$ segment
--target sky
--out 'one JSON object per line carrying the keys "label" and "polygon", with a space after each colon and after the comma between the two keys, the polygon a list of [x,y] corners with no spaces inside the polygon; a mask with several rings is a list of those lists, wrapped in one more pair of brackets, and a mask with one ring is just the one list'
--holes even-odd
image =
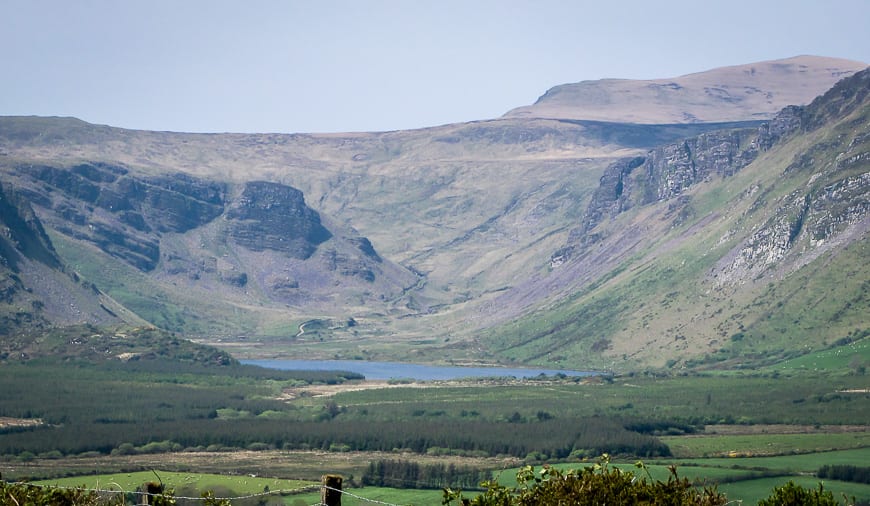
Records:
{"label": "sky", "polygon": [[531,104],[549,88],[559,84],[605,78],[668,78],[718,67],[810,54],[870,62],[870,0],[714,1],[622,0],[309,0],[0,0],[0,115],[74,116],[89,122],[126,128],[194,132],[339,132],[400,130],[498,117],[514,107]]}

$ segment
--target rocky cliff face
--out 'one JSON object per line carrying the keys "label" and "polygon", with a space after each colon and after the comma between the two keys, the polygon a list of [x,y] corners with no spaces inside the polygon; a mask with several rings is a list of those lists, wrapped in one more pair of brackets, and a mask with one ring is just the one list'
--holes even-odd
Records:
{"label": "rocky cliff face", "polygon": [[107,298],[93,285],[83,281],[74,273],[70,273],[57,254],[39,219],[31,206],[27,197],[8,184],[0,184],[0,335],[7,336],[17,331],[33,329],[51,324],[108,323],[120,321],[117,304]]}
{"label": "rocky cliff face", "polygon": [[319,214],[306,206],[301,191],[282,184],[265,182],[244,183],[236,200],[229,197],[227,184],[214,182],[179,173],[148,176],[133,174],[123,167],[99,163],[84,163],[69,168],[49,166],[18,166],[16,173],[29,198],[41,208],[46,221],[61,233],[93,244],[102,250],[146,272],[154,270],[161,260],[161,237],[166,234],[183,234],[211,223],[222,215],[228,224],[227,239],[252,251],[275,250],[300,259],[308,258],[319,245],[332,236],[321,224]]}
{"label": "rocky cliff face", "polygon": [[302,192],[289,186],[270,182],[251,182],[245,184],[240,196],[231,205],[226,214],[226,218],[229,223],[229,237],[236,243],[252,251],[272,250],[282,252],[294,258],[303,259],[310,257],[319,245],[329,239],[332,234],[322,226],[319,214],[305,205]]}
{"label": "rocky cliff face", "polygon": [[151,177],[132,176],[124,167],[101,163],[83,163],[69,168],[30,164],[18,166],[15,171],[19,177],[19,183],[37,206],[45,210],[44,218],[50,225],[66,235],[92,243],[104,251],[144,271],[153,271],[160,259],[159,235],[170,232],[182,233],[211,221],[223,212],[225,186],[180,174]]}
{"label": "rocky cliff face", "polygon": [[27,199],[13,189],[7,189],[0,183],[0,260],[3,266],[14,272],[19,272],[19,263],[25,258],[40,262],[51,268],[57,269],[61,268],[61,263],[50,241]]}
{"label": "rocky cliff face", "polygon": [[[234,303],[251,304],[251,300],[295,306],[323,304],[344,290],[356,299],[393,299],[418,280],[413,273],[384,261],[366,238],[342,227],[337,236],[322,223],[320,214],[306,205],[301,190],[273,181],[255,181],[233,184],[177,173],[148,174],[117,164],[90,162],[70,166],[27,163],[4,168],[5,177],[16,189],[21,201],[32,203],[37,213],[29,209],[29,223],[41,223],[75,244],[89,245],[123,262],[155,283],[152,289],[161,292],[165,283],[182,288],[185,297],[221,293],[220,299]],[[17,224],[6,228],[8,241],[0,238],[0,247],[7,265],[15,266],[19,249],[25,247],[29,256],[61,268],[47,235],[32,233],[23,241]],[[171,309],[163,308],[168,293],[145,305],[134,296],[132,301],[147,319],[152,306],[161,316]],[[86,254],[78,263],[90,271],[90,277],[101,277],[101,268],[92,269]],[[23,289],[10,278],[5,279],[4,292]]]}
{"label": "rocky cliff face", "polygon": [[[826,251],[838,242],[851,242],[864,236],[870,228],[870,125],[865,114],[835,135],[828,135],[811,145],[782,172],[787,177],[807,177],[807,183],[785,196],[770,202],[772,190],[762,191],[755,198],[752,209],[758,209],[770,203],[776,205],[775,212],[756,228],[748,239],[720,263],[717,280],[720,285],[741,283],[760,275],[800,248],[801,259],[795,259],[793,268],[797,268]],[[870,70],[860,73],[841,83],[807,108],[795,110],[792,131],[812,132],[824,124],[825,119],[844,117],[866,102],[870,91]]]}
{"label": "rocky cliff face", "polygon": [[[817,125],[820,105],[804,107],[788,106],[771,120],[754,129],[725,130],[710,132],[675,143],[667,144],[649,151],[645,156],[621,160],[608,167],[591,199],[580,226],[570,232],[568,249],[558,251],[554,257],[561,258],[579,245],[588,244],[599,240],[604,230],[595,230],[605,219],[611,219],[630,208],[671,200],[671,214],[679,215],[678,210],[688,204],[690,197],[678,198],[689,188],[703,181],[732,176],[782,139],[795,132],[807,132]],[[863,84],[867,70],[853,77],[851,87],[836,88],[826,95],[832,100],[822,102],[829,114],[842,114],[851,110],[847,105],[859,103],[866,92]],[[863,142],[860,134],[848,149],[841,152],[842,163],[859,163],[864,155],[856,145]],[[782,211],[795,218],[784,220],[793,225],[804,216],[803,204],[793,202]],[[812,152],[812,148],[805,156],[804,164]],[[830,106],[830,101],[837,102],[837,106]]]}

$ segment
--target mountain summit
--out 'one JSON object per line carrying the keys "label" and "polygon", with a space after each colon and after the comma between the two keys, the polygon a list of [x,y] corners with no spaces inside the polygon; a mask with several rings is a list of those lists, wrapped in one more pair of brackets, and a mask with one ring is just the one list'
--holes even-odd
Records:
{"label": "mountain summit", "polygon": [[867,67],[867,63],[835,58],[805,55],[790,58],[719,68],[673,78],[646,80],[614,79],[591,80],[557,86],[550,89],[532,105],[516,108],[505,114],[506,118],[546,118],[652,124],[736,121],[752,119],[768,120],[787,105],[804,105],[833,86],[836,82]]}

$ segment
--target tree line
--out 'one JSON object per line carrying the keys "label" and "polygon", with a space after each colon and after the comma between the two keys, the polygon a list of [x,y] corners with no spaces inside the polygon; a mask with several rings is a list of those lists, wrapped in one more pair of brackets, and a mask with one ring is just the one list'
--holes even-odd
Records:
{"label": "tree line", "polygon": [[870,467],[866,467],[850,465],[826,465],[821,467],[817,473],[819,478],[853,482],[857,483],[870,484]]}
{"label": "tree line", "polygon": [[421,464],[405,460],[380,460],[371,462],[361,478],[361,483],[365,486],[375,486],[395,488],[428,489],[441,489],[447,487],[460,487],[464,489],[477,489],[480,483],[491,479],[491,472],[467,466],[457,466],[453,464]]}

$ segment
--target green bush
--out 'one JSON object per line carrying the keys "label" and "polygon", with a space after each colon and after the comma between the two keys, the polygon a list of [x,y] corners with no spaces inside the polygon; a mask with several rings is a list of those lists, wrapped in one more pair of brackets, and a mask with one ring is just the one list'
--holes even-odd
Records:
{"label": "green bush", "polygon": [[[442,505],[479,506],[551,506],[648,505],[691,506],[722,506],[729,503],[724,495],[718,492],[715,486],[696,487],[685,478],[678,477],[675,467],[670,468],[671,474],[667,481],[652,480],[642,461],[636,464],[637,469],[647,472],[645,476],[609,466],[609,455],[604,455],[597,464],[578,470],[561,471],[555,468],[546,466],[537,471],[531,466],[524,467],[517,474],[517,488],[508,488],[494,481],[483,481],[484,492],[472,498],[463,497],[462,490],[444,489]],[[757,506],[829,506],[854,505],[856,500],[844,498],[843,504],[836,500],[830,491],[826,491],[820,482],[818,489],[806,489],[790,481],[782,487],[776,487],[769,497],[760,501]]]}
{"label": "green bush", "polygon": [[759,506],[839,506],[842,504],[835,499],[831,491],[826,491],[820,482],[818,489],[807,489],[790,481],[782,487],[776,487],[772,495],[758,503]]}
{"label": "green bush", "polygon": [[[713,487],[696,488],[687,479],[678,477],[675,468],[671,468],[671,475],[666,482],[652,480],[649,475],[641,476],[609,466],[609,457],[605,454],[598,464],[578,470],[561,471],[552,467],[545,467],[537,471],[531,466],[524,467],[517,474],[518,487],[511,489],[492,481],[484,482],[485,492],[471,499],[463,497],[461,490],[444,489],[442,504],[447,505],[480,506],[597,505],[607,504],[634,505],[720,506],[726,504],[726,498]],[[645,471],[644,465],[638,461],[637,468]]]}
{"label": "green bush", "polygon": [[80,489],[67,489],[48,487],[38,487],[23,483],[7,483],[0,480],[0,506],[20,506],[24,505],[37,506],[124,506],[124,495],[116,495],[108,497],[102,497],[95,492],[87,491]]}

